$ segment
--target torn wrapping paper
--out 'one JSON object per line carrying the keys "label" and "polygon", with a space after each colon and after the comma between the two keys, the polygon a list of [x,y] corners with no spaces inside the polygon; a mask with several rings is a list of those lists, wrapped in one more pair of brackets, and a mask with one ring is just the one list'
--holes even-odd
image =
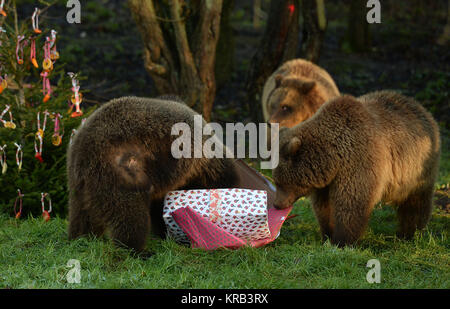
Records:
{"label": "torn wrapping paper", "polygon": [[191,243],[193,247],[199,247],[208,250],[213,250],[221,247],[236,248],[246,245],[259,247],[272,241],[279,235],[279,231],[291,208],[279,210],[273,208],[267,209],[267,192],[263,190],[254,190],[238,188],[231,189],[187,190],[169,192],[165,197],[163,215],[169,235],[179,242]]}

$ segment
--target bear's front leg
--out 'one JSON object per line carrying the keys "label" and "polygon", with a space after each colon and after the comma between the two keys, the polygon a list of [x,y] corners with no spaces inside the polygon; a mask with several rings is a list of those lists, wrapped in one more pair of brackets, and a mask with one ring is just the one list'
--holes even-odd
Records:
{"label": "bear's front leg", "polygon": [[312,204],[315,215],[319,223],[322,237],[324,241],[328,238],[331,239],[334,223],[332,219],[331,212],[332,212],[330,203],[329,198],[329,188],[327,187],[325,188],[314,191],[311,197]]}
{"label": "bear's front leg", "polygon": [[331,208],[333,212],[332,215],[334,219],[334,227],[331,240],[331,243],[340,247],[354,244],[363,234],[367,226],[371,212],[375,203],[371,197],[372,191],[369,190],[360,185],[359,186],[355,186],[350,183],[343,183],[339,186],[335,187],[330,194]]}

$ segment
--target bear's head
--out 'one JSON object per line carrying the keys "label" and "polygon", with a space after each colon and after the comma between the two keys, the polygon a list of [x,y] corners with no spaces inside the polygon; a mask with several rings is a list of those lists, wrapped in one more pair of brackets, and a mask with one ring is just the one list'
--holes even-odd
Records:
{"label": "bear's head", "polygon": [[268,99],[268,111],[270,116],[269,121],[271,123],[279,123],[280,127],[285,127],[290,128],[311,117],[317,110],[324,101],[318,88],[314,80],[299,77],[291,75],[285,76],[279,74],[275,76],[275,87]]}
{"label": "bear's head", "polygon": [[274,206],[279,209],[283,209],[293,205],[297,199],[308,194],[313,187],[314,180],[311,179],[309,164],[309,160],[307,156],[309,142],[305,140],[300,136],[296,135],[294,129],[282,128],[279,133],[279,152],[279,164],[273,171],[273,177],[277,191]]}

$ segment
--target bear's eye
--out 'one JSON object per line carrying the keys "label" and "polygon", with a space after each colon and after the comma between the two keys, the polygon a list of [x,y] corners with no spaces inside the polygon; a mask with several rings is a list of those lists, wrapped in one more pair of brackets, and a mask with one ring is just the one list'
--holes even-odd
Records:
{"label": "bear's eye", "polygon": [[282,106],[281,108],[283,112],[287,112],[291,110],[292,109],[288,106]]}

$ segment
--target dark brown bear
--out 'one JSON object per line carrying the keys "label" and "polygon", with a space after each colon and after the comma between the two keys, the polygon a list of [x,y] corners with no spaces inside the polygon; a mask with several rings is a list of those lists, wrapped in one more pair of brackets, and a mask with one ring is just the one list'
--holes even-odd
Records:
{"label": "dark brown bear", "polygon": [[280,134],[280,162],[273,175],[277,190],[275,206],[281,209],[291,205],[301,196],[311,197],[313,207],[321,228],[322,236],[330,238],[332,243],[340,246],[352,244],[360,238],[368,223],[369,217],[376,203],[380,201],[392,203],[398,207],[399,237],[411,238],[416,230],[425,227],[431,215],[432,207],[433,188],[438,172],[440,149],[439,129],[431,115],[415,100],[393,92],[382,91],[368,94],[358,98],[343,96],[333,99],[322,106],[312,118],[290,129],[281,129]]}
{"label": "dark brown bear", "polygon": [[262,102],[263,114],[266,122],[275,123],[279,123],[280,127],[292,127],[309,118],[317,111],[320,106],[330,99],[340,95],[339,91],[332,78],[326,71],[313,63],[309,61],[301,59],[295,59],[286,62],[269,77],[265,84],[262,97]]}
{"label": "dark brown bear", "polygon": [[68,152],[69,220],[69,238],[73,239],[89,233],[99,236],[108,231],[115,242],[138,251],[143,251],[151,227],[157,234],[163,234],[164,226],[162,219],[163,200],[166,193],[172,190],[198,188],[221,188],[236,187],[239,182],[239,175],[232,160],[228,159],[208,159],[204,158],[174,159],[171,153],[171,143],[179,136],[171,135],[172,125],[179,122],[187,123],[194,130],[193,116],[197,114],[184,104],[165,100],[139,98],[135,97],[125,97],[110,101],[91,115],[77,133]]}

